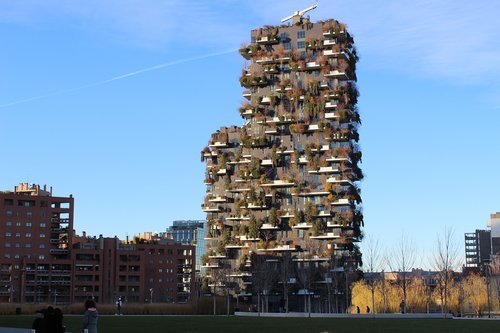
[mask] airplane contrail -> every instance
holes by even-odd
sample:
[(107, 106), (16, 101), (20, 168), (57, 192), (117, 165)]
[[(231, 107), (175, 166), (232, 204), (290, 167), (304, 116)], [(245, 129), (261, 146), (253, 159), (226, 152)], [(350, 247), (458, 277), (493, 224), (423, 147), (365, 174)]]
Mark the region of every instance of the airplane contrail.
[(18, 100), (4, 104), (0, 104), (0, 108), (4, 108), (32, 101), (50, 97), (56, 96), (83, 89), (101, 85), (133, 76), (138, 75), (143, 73), (160, 69), (188, 62), (199, 60), (216, 56), (228, 54), (236, 51), (236, 49), (230, 49), (232, 50), (227, 50), (203, 55), (199, 56), (176, 60), (161, 64), (149, 67), (124, 74), (108, 79), (101, 81), (96, 82), (73, 88), (66, 89), (24, 99)]

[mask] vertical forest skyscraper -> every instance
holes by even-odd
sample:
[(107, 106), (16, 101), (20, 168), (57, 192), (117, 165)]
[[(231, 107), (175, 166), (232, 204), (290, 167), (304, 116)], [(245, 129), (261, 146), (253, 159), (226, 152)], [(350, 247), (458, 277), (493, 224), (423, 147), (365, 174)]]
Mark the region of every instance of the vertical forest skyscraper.
[(247, 61), (240, 78), (244, 101), (238, 111), (244, 120), (242, 126), (222, 127), (212, 135), (207, 146), (201, 152), (202, 161), (206, 162), (206, 176), (207, 194), (201, 208), (206, 212), (206, 235), (208, 251), (204, 261), (212, 287), (230, 288), (235, 294), (252, 296), (273, 290), (288, 302), (288, 294), (294, 287), (297, 294), (331, 295), (331, 290), (345, 290), (345, 279), (334, 275), (356, 271), (362, 259), (357, 244), (360, 240), (363, 221), (359, 183), (363, 176), (360, 168), (361, 152), (358, 143), (358, 127), (361, 122), (357, 108), (356, 63), (358, 59), (353, 39), (344, 24), (332, 19), (314, 23), (296, 13), (292, 22), (278, 26), (265, 26), (251, 31), (251, 42), (238, 51)]

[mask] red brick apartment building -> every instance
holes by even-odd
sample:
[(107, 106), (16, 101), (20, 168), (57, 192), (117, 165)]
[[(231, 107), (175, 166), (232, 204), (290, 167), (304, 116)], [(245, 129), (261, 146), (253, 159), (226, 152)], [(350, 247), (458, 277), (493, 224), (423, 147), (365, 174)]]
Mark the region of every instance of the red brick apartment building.
[(4, 191), (0, 193), (0, 302), (54, 303), (61, 304), (79, 302), (92, 298), (101, 303), (112, 303), (120, 296), (129, 302), (186, 302), (190, 300), (195, 281), (194, 274), (195, 246), (182, 245), (166, 239), (139, 239), (133, 242), (123, 242), (116, 238), (78, 236), (74, 234), (73, 223), (74, 200), (72, 196), (66, 197), (52, 197), (52, 189), (24, 183), (14, 187), (14, 191)]

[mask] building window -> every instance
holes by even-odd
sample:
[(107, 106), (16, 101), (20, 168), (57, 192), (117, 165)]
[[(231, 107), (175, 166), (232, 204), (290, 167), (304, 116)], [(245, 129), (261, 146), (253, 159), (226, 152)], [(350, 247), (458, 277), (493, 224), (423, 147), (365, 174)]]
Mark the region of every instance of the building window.
[(31, 248), (32, 246), (32, 244), (30, 243), (26, 243), (25, 246), (25, 248)]
[(5, 235), (5, 237), (12, 237), (12, 233), (10, 232), (6, 232)]
[(28, 217), (32, 217), (33, 215), (34, 214), (30, 211), (28, 211), (27, 214)]
[(21, 222), (16, 222), (16, 227), (20, 227), (21, 226)]
[(288, 38), (288, 37), (287, 33), (284, 32), (280, 34), (280, 40), (283, 41), (287, 40)]
[(15, 237), (18, 238), (20, 237), (20, 233), (18, 232), (16, 232)]
[(26, 233), (25, 237), (26, 236), (28, 238), (32, 237), (32, 234), (30, 233)]
[(298, 41), (297, 44), (297, 48), (301, 49), (305, 48), (305, 42), (303, 41)]
[(12, 222), (11, 221), (7, 221), (5, 224), (7, 227), (12, 226)]
[(297, 33), (297, 37), (298, 39), (305, 38), (305, 31), (298, 31)]
[(13, 206), (13, 199), (4, 199), (4, 205), (7, 206)]
[(7, 210), (5, 213), (6, 216), (13, 216), (13, 212), (11, 210)]
[(14, 258), (15, 256), (15, 259), (19, 259), (20, 257), (20, 255), (19, 254), (15, 254)]
[(40, 236), (40, 238), (45, 238), (46, 237), (45, 233), (41, 233)]
[(289, 42), (284, 42), (283, 44), (283, 48), (286, 50), (291, 50), (292, 46), (291, 48), (291, 43)]
[(26, 222), (26, 227), (32, 227), (32, 222)]
[(46, 223), (40, 223), (40, 227), (43, 228), (47, 227), (46, 226)]
[(18, 206), (27, 207), (34, 207), (35, 205), (35, 201), (33, 200), (18, 200)]
[(45, 258), (45, 256), (43, 255), (39, 255), (38, 258), (40, 260), (44, 260)]
[(11, 255), (7, 253), (5, 254), (4, 255), (4, 259), (10, 259), (11, 257)]
[(6, 248), (10, 248), (11, 247), (11, 243), (5, 243), (4, 246)]
[(44, 249), (45, 248), (45, 244), (40, 244), (39, 247), (40, 249)]
[(18, 248), (20, 248), (20, 243), (15, 243), (15, 247)]

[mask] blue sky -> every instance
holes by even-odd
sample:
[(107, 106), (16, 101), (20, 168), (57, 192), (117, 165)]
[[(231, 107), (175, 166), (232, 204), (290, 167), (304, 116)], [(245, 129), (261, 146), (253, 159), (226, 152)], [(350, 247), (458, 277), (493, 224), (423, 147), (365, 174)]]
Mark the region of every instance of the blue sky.
[[(22, 1), (0, 1), (0, 108), (0, 188), (5, 191), (22, 182), (53, 185), (55, 195), (75, 195), (75, 227), (78, 233), (123, 237), (146, 231), (163, 231), (175, 219), (204, 219), (200, 208), (204, 195), (204, 165), (200, 162), (199, 153), (213, 132), (221, 126), (243, 124), (237, 110), (242, 100), (238, 78), (245, 61), (235, 50), (249, 40), (249, 30), (267, 24), (276, 24), (294, 11), (312, 5), (314, 1), (169, 0), (94, 0), (78, 1), (50, 0), (26, 0)], [(363, 150), (365, 234), (378, 239), (383, 248), (392, 248), (403, 233), (414, 241), (422, 258), (416, 265), (425, 267), (436, 244), (436, 235), (444, 233), (444, 227), (453, 228), (459, 251), (463, 254), (463, 234), (485, 226), (490, 213), (500, 210), (500, 158), (497, 151), (500, 122), (500, 28), (497, 21), (500, 14), (500, 3), (488, 0), (462, 1), (451, 0), (407, 1), (352, 0), (347, 7), (341, 1), (320, 1), (320, 7), (309, 14), (313, 20), (335, 18), (346, 23), (354, 36), (360, 58), (358, 69), (359, 106), (363, 121), (360, 144)], [(156, 66), (164, 65), (135, 75), (120, 76)]]

